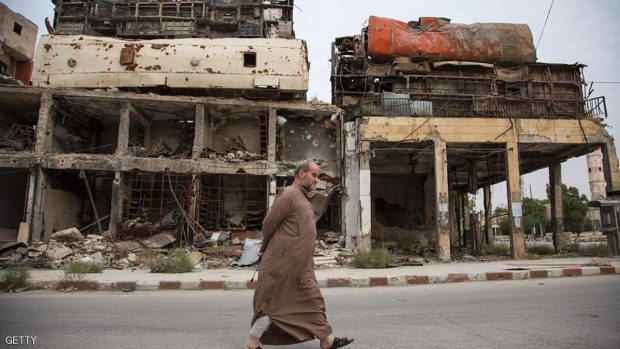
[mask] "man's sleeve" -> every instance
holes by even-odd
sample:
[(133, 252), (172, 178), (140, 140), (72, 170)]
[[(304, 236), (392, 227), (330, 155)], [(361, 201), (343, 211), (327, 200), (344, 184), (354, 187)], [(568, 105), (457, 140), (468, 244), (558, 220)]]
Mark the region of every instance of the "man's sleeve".
[(260, 252), (264, 253), (269, 242), (269, 241), (282, 221), (292, 212), (292, 201), (290, 195), (285, 194), (277, 197), (273, 205), (267, 214), (262, 223), (263, 241)]

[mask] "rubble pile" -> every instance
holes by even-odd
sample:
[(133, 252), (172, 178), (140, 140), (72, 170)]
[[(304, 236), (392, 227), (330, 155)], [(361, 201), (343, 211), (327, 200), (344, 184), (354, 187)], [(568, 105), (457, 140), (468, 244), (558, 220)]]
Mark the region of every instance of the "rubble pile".
[(25, 246), (25, 244), (20, 244), (20, 247), (10, 249), (0, 255), (0, 265), (11, 264), (22, 264), (40, 268), (58, 269), (63, 267), (68, 263), (78, 260), (87, 263), (93, 263), (110, 267), (110, 262), (113, 258), (114, 247), (112, 243), (104, 240), (103, 236), (97, 235), (89, 235), (85, 238), (80, 234), (81, 239), (77, 240), (62, 240), (50, 239), (48, 243), (38, 241), (29, 246)]
[(315, 268), (327, 268), (331, 267), (344, 266), (348, 265), (353, 256), (353, 252), (342, 247), (342, 237), (338, 233), (332, 232), (328, 232), (323, 234), (315, 243), (314, 256), (314, 262)]
[[(24, 243), (14, 242), (0, 246), (0, 266), (19, 264), (38, 268), (61, 269), (71, 262), (78, 261), (100, 265), (108, 269), (148, 269), (149, 258), (161, 254), (165, 255), (169, 253), (177, 240), (171, 233), (163, 232), (146, 238), (114, 241), (108, 231), (102, 235), (88, 235), (84, 237), (76, 227), (53, 233), (47, 243), (37, 241), (28, 246)], [(248, 256), (253, 251), (257, 251), (262, 241), (262, 231), (236, 231), (203, 232), (194, 236), (194, 243), (186, 247), (196, 270), (236, 267), (250, 267), (258, 261), (258, 257)], [(314, 261), (317, 268), (337, 267), (348, 264), (353, 255), (352, 251), (342, 248), (342, 236), (332, 231), (321, 235), (315, 246)], [(249, 252), (243, 253), (247, 247)], [(139, 221), (133, 225), (140, 225)]]
[(201, 157), (204, 158), (215, 159), (215, 160), (231, 162), (244, 162), (265, 159), (266, 157), (265, 155), (257, 154), (244, 150), (239, 150), (227, 152), (225, 153), (216, 151), (209, 148), (204, 150)]

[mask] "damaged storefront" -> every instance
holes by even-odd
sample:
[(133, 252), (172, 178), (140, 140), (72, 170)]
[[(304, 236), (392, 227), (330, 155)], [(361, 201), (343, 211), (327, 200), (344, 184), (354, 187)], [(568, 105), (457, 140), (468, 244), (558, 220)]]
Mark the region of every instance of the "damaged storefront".
[(0, 153), (3, 166), (16, 180), (5, 197), (6, 205), (11, 201), (12, 209), (4, 211), (3, 223), (15, 238), (20, 228), (30, 233), (28, 241), (47, 241), (56, 232), (74, 228), (85, 236), (91, 234), (113, 238), (121, 247), (134, 252), (148, 246), (157, 249), (173, 243), (182, 246), (192, 244), (201, 246), (230, 245), (231, 250), (242, 250), (245, 238), (260, 239), (261, 222), (280, 189), (292, 182), (294, 169), (300, 161), (313, 157), (323, 168), (315, 205), (320, 231), (337, 243), (340, 229), (339, 194), (340, 109), (321, 103), (230, 100), (205, 97), (159, 96), (101, 92), (13, 87), (1, 87), (0, 96), (6, 101), (13, 99), (29, 102), (1, 104), (5, 114), (29, 115), (37, 121), (37, 132), (24, 148), (14, 147)]
[[(519, 24), (453, 24), (446, 18), (423, 17), (409, 23), (371, 16), (368, 25), (359, 35), (337, 38), (332, 46), (332, 102), (344, 110), (345, 120), (343, 130), (344, 184), (343, 217), (347, 248), (368, 250), (372, 247), (386, 247), (406, 253), (449, 261), (454, 250), (464, 250), (476, 254), (493, 244), (489, 226), (491, 211), (490, 186), (506, 181), (513, 258), (525, 258), (525, 248), (520, 175), (549, 167), (553, 198), (561, 198), (560, 163), (572, 157), (584, 155), (599, 147), (603, 149), (607, 172), (608, 191), (614, 192), (618, 185), (617, 159), (612, 139), (601, 123), (607, 116), (604, 97), (586, 99), (587, 91), (583, 91), (583, 65), (539, 63), (528, 26)], [(561, 200), (551, 199), (555, 232), (562, 232)], [(472, 196), (481, 191), (485, 208), (483, 215), (471, 214)], [(438, 42), (434, 47), (427, 42)]]

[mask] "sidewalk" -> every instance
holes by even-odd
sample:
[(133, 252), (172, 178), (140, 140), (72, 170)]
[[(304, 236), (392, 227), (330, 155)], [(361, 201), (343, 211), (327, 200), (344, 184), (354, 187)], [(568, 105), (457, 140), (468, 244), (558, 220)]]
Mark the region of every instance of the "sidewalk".
[[(323, 269), (317, 269), (316, 274), (320, 287), (358, 287), (397, 286), (474, 281), (517, 280), (536, 278), (572, 277), (602, 275), (620, 275), (620, 258), (573, 258), (488, 262), (460, 262), (431, 264), (420, 266), (401, 267), (385, 269), (358, 269), (346, 267)], [(234, 290), (252, 289), (256, 284), (250, 282), (255, 268), (243, 269), (224, 269), (206, 270), (180, 274), (161, 274), (151, 273), (147, 270), (106, 270), (100, 274), (85, 274), (84, 278), (73, 285), (77, 290), (135, 291), (158, 290), (209, 290), (213, 289)], [(34, 289), (58, 289), (64, 274), (62, 270), (32, 270), (30, 281)], [(594, 261), (612, 266), (592, 266)]]

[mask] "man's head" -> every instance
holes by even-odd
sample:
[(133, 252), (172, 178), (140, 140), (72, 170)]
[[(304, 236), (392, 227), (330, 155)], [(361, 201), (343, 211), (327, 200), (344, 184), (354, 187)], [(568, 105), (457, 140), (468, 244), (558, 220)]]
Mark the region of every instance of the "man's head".
[(314, 161), (307, 160), (298, 165), (295, 171), (295, 182), (303, 187), (309, 191), (314, 190), (316, 185), (318, 181), (319, 171), (319, 167)]

